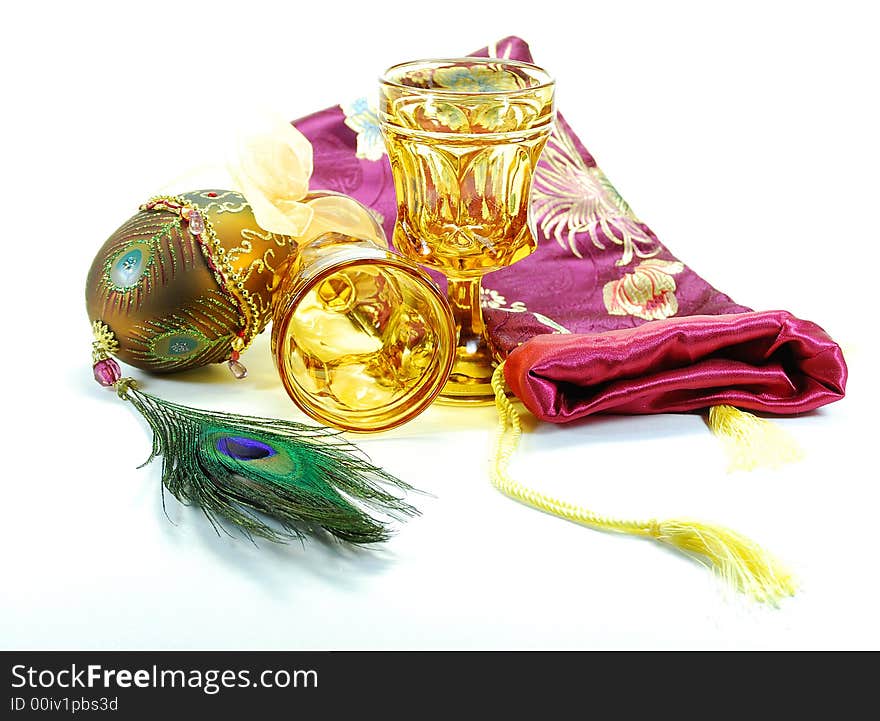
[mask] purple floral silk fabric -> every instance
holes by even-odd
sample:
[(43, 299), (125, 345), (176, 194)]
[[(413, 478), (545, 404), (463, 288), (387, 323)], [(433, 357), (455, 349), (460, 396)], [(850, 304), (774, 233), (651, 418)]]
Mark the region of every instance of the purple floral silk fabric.
[[(692, 410), (723, 402), (779, 414), (805, 411), (840, 398), (844, 392), (847, 370), (839, 347), (817, 326), (780, 310), (756, 314), (714, 288), (673, 255), (621, 197), (560, 113), (535, 175), (531, 201), (539, 248), (530, 257), (484, 278), (483, 302), (490, 337), (497, 352), (509, 359), (504, 373), (509, 385), (532, 412), (547, 421), (567, 421), (596, 412), (648, 413)], [(314, 146), (313, 189), (329, 189), (350, 195), (377, 212), (390, 239), (396, 215), (396, 200), (391, 171), (371, 96), (321, 111), (294, 122)], [(526, 42), (511, 36), (472, 55), (533, 61)]]

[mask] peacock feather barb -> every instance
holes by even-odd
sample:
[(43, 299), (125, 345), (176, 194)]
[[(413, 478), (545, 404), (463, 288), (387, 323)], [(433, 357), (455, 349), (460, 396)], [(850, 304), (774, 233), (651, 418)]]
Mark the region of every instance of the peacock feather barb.
[[(163, 486), (183, 503), (200, 507), (219, 533), (225, 520), (237, 525), (247, 536), (282, 542), (320, 528), (346, 542), (359, 545), (384, 541), (391, 535), (387, 521), (376, 519), (363, 509), (372, 509), (391, 519), (418, 515), (418, 511), (385, 487), (406, 491), (413, 488), (369, 462), (362, 452), (331, 429), (272, 419), (206, 411), (171, 403), (140, 390), (133, 379), (121, 378), (115, 385), (119, 397), (132, 403), (147, 421), (153, 432), (152, 452), (144, 465), (161, 456)], [(267, 517), (278, 522), (270, 526)]]

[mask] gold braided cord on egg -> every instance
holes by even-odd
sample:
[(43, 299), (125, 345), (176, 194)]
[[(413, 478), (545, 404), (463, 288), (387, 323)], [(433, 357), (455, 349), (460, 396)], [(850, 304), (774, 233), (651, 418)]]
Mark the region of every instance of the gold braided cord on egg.
[[(260, 308), (251, 294), (245, 287), (245, 282), (252, 271), (250, 267), (244, 272), (239, 271), (232, 265), (235, 258), (244, 253), (250, 252), (248, 240), (244, 239), (241, 246), (227, 250), (223, 247), (207, 214), (206, 210), (180, 196), (159, 195), (151, 198), (139, 209), (148, 211), (157, 208), (167, 209), (177, 213), (187, 221), (191, 213), (197, 212), (202, 219), (205, 230), (200, 235), (191, 234), (198, 242), (201, 250), (219, 286), (232, 297), (239, 309), (239, 325), (244, 329), (244, 337), (236, 350), (244, 350), (251, 344), (258, 333), (261, 326), (260, 320), (268, 308)], [(230, 213), (241, 208), (223, 208)]]

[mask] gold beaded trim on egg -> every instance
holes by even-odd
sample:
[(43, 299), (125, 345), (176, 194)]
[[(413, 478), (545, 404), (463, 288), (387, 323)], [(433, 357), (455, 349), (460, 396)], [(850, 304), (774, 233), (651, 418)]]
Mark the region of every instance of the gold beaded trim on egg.
[[(239, 309), (239, 322), (243, 330), (232, 338), (231, 344), (234, 355), (234, 359), (251, 344), (259, 331), (260, 311), (250, 293), (245, 287), (243, 274), (235, 269), (226, 257), (226, 251), (220, 242), (212, 225), (206, 215), (199, 207), (180, 196), (155, 196), (139, 207), (143, 211), (162, 209), (177, 213), (186, 224), (190, 233), (196, 240), (220, 288), (232, 297)], [(203, 232), (194, 232), (192, 228), (194, 213), (203, 227)]]

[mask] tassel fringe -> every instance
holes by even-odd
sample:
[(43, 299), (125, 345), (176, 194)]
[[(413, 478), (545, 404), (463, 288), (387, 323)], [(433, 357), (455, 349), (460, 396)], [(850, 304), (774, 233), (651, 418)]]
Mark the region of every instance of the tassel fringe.
[(660, 542), (669, 545), (711, 567), (720, 578), (731, 586), (758, 601), (777, 605), (782, 598), (794, 595), (796, 588), (792, 575), (766, 550), (750, 539), (732, 530), (695, 521), (669, 520), (658, 523), (651, 536)]
[(689, 520), (623, 520), (600, 515), (590, 510), (545, 495), (511, 478), (508, 471), (510, 461), (519, 443), (522, 431), (519, 413), (505, 393), (502, 362), (495, 370), (492, 381), (499, 421), (490, 473), (493, 486), (506, 495), (524, 504), (567, 520), (599, 530), (646, 537), (675, 548), (710, 568), (723, 580), (739, 591), (758, 601), (776, 605), (782, 599), (795, 593), (795, 584), (791, 574), (767, 551), (751, 540), (729, 529)]
[(729, 405), (718, 405), (709, 409), (708, 424), (713, 433), (723, 441), (729, 459), (728, 472), (743, 470), (749, 471), (759, 468), (767, 467), (776, 468), (784, 464), (791, 463), (802, 459), (804, 454), (792, 436), (777, 424), (748, 412)]

